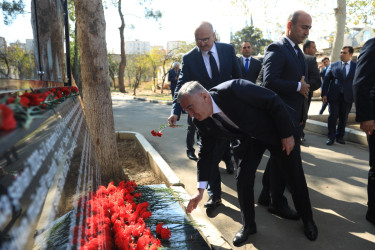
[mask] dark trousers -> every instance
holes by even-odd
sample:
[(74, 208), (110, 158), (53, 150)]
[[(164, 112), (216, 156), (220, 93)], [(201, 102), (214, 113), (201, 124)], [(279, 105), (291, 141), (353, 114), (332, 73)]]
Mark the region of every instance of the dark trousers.
[[(237, 186), (238, 198), (240, 206), (243, 227), (252, 226), (255, 222), (254, 197), (254, 191), (253, 189), (256, 170), (262, 158), (263, 153), (267, 148), (271, 154), (271, 181), (280, 180), (277, 177), (283, 176), (290, 187), (294, 204), (303, 221), (312, 220), (312, 213), (310, 200), (307, 185), (302, 166), (300, 154), (300, 147), (298, 143), (288, 157), (285, 152), (281, 151), (281, 146), (265, 145), (255, 139), (247, 139), (241, 147), (246, 147), (245, 153), (241, 155), (234, 154), (239, 166), (237, 172)], [(277, 182), (271, 184), (271, 197), (274, 198), (281, 193), (282, 198), (283, 188), (277, 187)], [(272, 174), (276, 180), (272, 180)]]
[[(343, 138), (345, 134), (345, 129), (348, 117), (348, 115), (351, 109), (353, 103), (349, 103), (345, 102), (343, 94), (340, 94), (338, 100), (329, 102), (329, 106), (328, 127), (328, 138), (332, 139), (339, 138)], [(337, 118), (338, 120), (337, 131), (336, 128)]]
[(375, 132), (374, 130), (372, 135), (368, 135), (367, 137), (369, 148), (369, 161), (370, 169), (368, 175), (368, 184), (367, 188), (368, 196), (368, 209), (371, 214), (371, 215), (375, 217)]
[(304, 100), (304, 105), (302, 117), (302, 121), (300, 125), (301, 137), (304, 137), (304, 133), (303, 130), (306, 124), (306, 121), (308, 117), (308, 113), (311, 102), (312, 97), (313, 95), (313, 91), (310, 91), (307, 99)]
[(176, 83), (171, 83), (170, 87), (172, 98), (173, 101), (176, 86), (177, 85), (177, 81)]

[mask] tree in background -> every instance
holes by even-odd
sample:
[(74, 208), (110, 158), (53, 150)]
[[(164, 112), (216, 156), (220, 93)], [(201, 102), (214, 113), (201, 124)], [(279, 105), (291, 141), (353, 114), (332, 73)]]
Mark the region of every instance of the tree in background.
[(145, 75), (149, 68), (151, 68), (151, 64), (149, 58), (149, 56), (145, 55), (139, 55), (141, 56), (137, 56), (134, 64), (135, 70), (134, 69), (135, 75), (135, 79), (133, 87), (133, 95), (136, 96), (136, 90), (139, 86), (143, 78), (144, 80), (145, 76)]
[(115, 90), (116, 90), (116, 84), (115, 79), (118, 78), (118, 68), (120, 63), (114, 59), (112, 54), (108, 54), (109, 71), (109, 75), (112, 81), (112, 85)]
[[(125, 22), (124, 16), (122, 12), (122, 0), (113, 0), (112, 3), (116, 6), (117, 6), (121, 22), (121, 24), (119, 28), (120, 36), (120, 42), (121, 60), (119, 66), (118, 78), (119, 80), (119, 91), (125, 93), (125, 89), (124, 78), (126, 64), (125, 43), (124, 33), (126, 25)], [(157, 22), (158, 18), (162, 18), (162, 15), (160, 11), (154, 11), (145, 7), (145, 17), (148, 18), (154, 18)], [(140, 5), (144, 4), (148, 5), (150, 4), (152, 0), (138, 0)]]
[(18, 14), (22, 14), (25, 13), (24, 8), (25, 10), (25, 5), (23, 0), (17, 0), (19, 1), (13, 0), (11, 1), (7, 0), (4, 0), (0, 1), (0, 6), (2, 10), (4, 19), (4, 24), (7, 25), (11, 24)]
[(242, 29), (242, 30), (238, 31), (235, 33), (231, 42), (234, 46), (238, 54), (240, 51), (242, 42), (246, 40), (247, 41), (248, 41), (252, 44), (253, 48), (253, 53), (254, 55), (263, 54), (264, 48), (272, 42), (271, 40), (265, 39), (263, 37), (262, 31), (259, 29), (253, 26), (247, 26)]
[[(151, 65), (151, 69), (153, 81), (153, 88), (154, 92), (161, 87), (158, 86), (157, 79), (157, 75), (159, 67), (162, 66), (162, 62), (164, 57), (166, 53), (165, 50), (161, 50), (157, 48), (153, 48), (150, 53), (147, 57), (148, 60), (150, 65)], [(161, 89), (161, 93), (163, 93), (163, 89)]]
[(81, 57), (81, 63), (83, 99), (85, 114), (87, 123), (95, 150), (96, 151), (101, 169), (102, 183), (108, 183), (111, 179), (117, 182), (126, 178), (124, 173), (120, 166), (114, 123), (112, 105), (108, 64), (105, 34), (105, 21), (103, 7), (101, 0), (77, 0), (73, 2), (75, 6), (79, 48)]

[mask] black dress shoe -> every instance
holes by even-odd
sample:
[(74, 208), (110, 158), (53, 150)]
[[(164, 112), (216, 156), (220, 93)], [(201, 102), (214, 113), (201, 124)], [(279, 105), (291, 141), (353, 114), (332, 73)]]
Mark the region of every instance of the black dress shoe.
[(309, 220), (304, 223), (304, 232), (306, 236), (309, 240), (314, 241), (317, 239), (318, 234), (318, 230), (316, 225), (313, 220)]
[(234, 167), (232, 161), (228, 161), (224, 163), (226, 164), (226, 170), (228, 174), (233, 174), (234, 172)]
[(256, 225), (252, 226), (254, 227), (248, 227), (246, 228), (242, 227), (236, 234), (233, 239), (233, 245), (238, 247), (239, 246), (244, 242), (247, 240), (249, 235), (254, 234), (257, 232)]
[(198, 159), (196, 155), (195, 156), (194, 152), (189, 152), (188, 150), (187, 155), (187, 157), (192, 160), (197, 161)]
[(327, 139), (326, 144), (327, 145), (332, 145), (334, 143), (334, 139), (329, 139), (331, 138)]
[(344, 138), (336, 138), (336, 142), (337, 142), (341, 144), (346, 144), (344, 140), (342, 139)]
[(262, 189), (262, 190), (259, 196), (258, 200), (258, 204), (264, 206), (269, 206), (271, 200), (270, 195), (268, 190)]
[(283, 218), (293, 220), (297, 220), (300, 218), (298, 213), (292, 209), (287, 205), (286, 206), (278, 207), (274, 206), (271, 204), (268, 209), (269, 212), (273, 214), (277, 215)]
[(218, 198), (214, 198), (210, 197), (209, 199), (204, 205), (205, 208), (213, 208), (218, 206), (222, 204), (221, 198), (220, 197)]

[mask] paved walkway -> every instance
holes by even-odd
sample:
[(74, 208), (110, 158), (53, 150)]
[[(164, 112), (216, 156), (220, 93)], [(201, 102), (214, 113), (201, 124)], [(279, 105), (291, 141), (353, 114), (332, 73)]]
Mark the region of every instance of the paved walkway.
[[(368, 151), (365, 146), (353, 143), (337, 144), (330, 146), (325, 146), (326, 136), (312, 133), (306, 131), (306, 141), (302, 147), (302, 153), (303, 165), (308, 185), (315, 221), (319, 229), (319, 237), (315, 242), (311, 242), (303, 235), (303, 225), (301, 221), (289, 221), (270, 214), (265, 207), (256, 206), (256, 219), (258, 230), (257, 234), (250, 236), (247, 244), (238, 249), (375, 249), (375, 226), (369, 223), (365, 219), (367, 196)], [(112, 97), (116, 131), (135, 131), (144, 135), (147, 139), (166, 161), (184, 184), (187, 192), (192, 195), (196, 192), (196, 163), (186, 158), (185, 143), (186, 132), (180, 128), (167, 128), (161, 138), (152, 136), (150, 131), (158, 128), (161, 123), (166, 124), (171, 109), (170, 105), (141, 101), (119, 94)], [(220, 166), (222, 175), (223, 205), (212, 211), (207, 211), (202, 207), (207, 198), (207, 193), (199, 209), (206, 212), (211, 221), (219, 230), (227, 241), (232, 245), (232, 238), (241, 226), (234, 175), (227, 175), (224, 164)], [(257, 200), (261, 188), (261, 178), (268, 158), (266, 154), (257, 172), (255, 183), (255, 196)], [(313, 102), (311, 112), (316, 115), (320, 108), (321, 103)], [(186, 115), (182, 115), (180, 124), (186, 124)], [(290, 196), (287, 192), (289, 203), (292, 204)]]

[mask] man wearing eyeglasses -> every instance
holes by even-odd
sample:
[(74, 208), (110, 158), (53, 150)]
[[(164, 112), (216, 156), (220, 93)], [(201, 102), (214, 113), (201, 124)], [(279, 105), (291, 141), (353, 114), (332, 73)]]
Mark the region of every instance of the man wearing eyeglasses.
[(242, 71), (243, 79), (245, 79), (251, 81), (252, 83), (256, 83), (256, 81), (260, 72), (262, 65), (261, 67), (261, 62), (251, 56), (252, 54), (253, 48), (250, 42), (246, 41), (244, 41), (241, 46), (241, 52), (242, 56), (238, 58), (239, 63)]
[[(233, 79), (237, 79), (242, 77), (241, 71), (234, 49), (232, 45), (216, 42), (216, 36), (212, 24), (208, 22), (202, 22), (196, 29), (194, 33), (197, 46), (187, 53), (182, 58), (182, 67), (177, 84), (170, 117), (168, 119), (168, 124), (175, 125), (180, 118), (182, 109), (176, 98), (179, 90), (184, 83), (191, 81), (199, 81), (207, 90), (221, 83)], [(221, 204), (221, 179), (218, 164), (223, 159), (226, 163), (228, 173), (233, 173), (233, 166), (231, 162), (229, 151), (229, 141), (225, 139), (218, 139), (216, 144), (215, 155), (212, 160), (213, 170), (210, 175), (210, 180), (204, 186), (199, 188), (206, 188), (208, 184), (208, 193), (210, 197), (205, 207), (210, 208), (215, 207)], [(186, 139), (187, 149), (187, 155), (189, 159), (200, 161), (195, 155), (194, 140), (196, 129), (192, 121), (191, 117), (187, 117), (187, 121), (189, 125)]]

